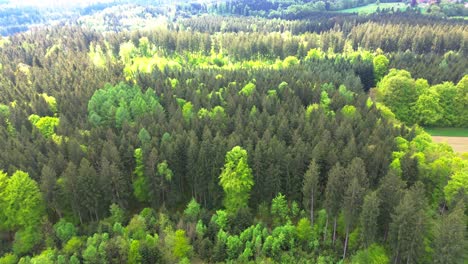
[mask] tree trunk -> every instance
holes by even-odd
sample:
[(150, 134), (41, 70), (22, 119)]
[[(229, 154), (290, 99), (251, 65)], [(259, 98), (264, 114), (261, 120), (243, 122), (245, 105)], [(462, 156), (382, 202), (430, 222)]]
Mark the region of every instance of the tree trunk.
[(323, 239), (325, 243), (326, 240), (327, 231), (328, 227), (328, 215), (327, 215), (325, 228), (324, 233), (324, 238)]
[(344, 247), (343, 257), (343, 261), (346, 257), (346, 254), (348, 241), (349, 235), (349, 224), (346, 228), (346, 235)]
[(80, 219), (80, 224), (83, 225), (83, 221), (82, 218), (81, 213), (78, 209), (79, 221)]
[(336, 235), (336, 230), (337, 220), (337, 216), (335, 216), (334, 219), (333, 235), (333, 239), (332, 244), (335, 245)]
[(311, 225), (313, 228), (314, 222), (314, 194), (312, 189), (311, 199), (310, 203), (311, 203), (310, 213)]
[(394, 260), (394, 264), (397, 264), (398, 263), (399, 255), (399, 245), (398, 243), (397, 248), (396, 255)]

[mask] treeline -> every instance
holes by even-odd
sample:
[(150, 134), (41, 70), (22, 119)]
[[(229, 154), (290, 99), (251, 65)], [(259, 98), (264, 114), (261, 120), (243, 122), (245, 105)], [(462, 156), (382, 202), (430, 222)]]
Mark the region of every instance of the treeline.
[(264, 33), (275, 32), (282, 32), (289, 31), (295, 35), (310, 32), (314, 32), (318, 33), (332, 29), (337, 25), (342, 25), (345, 23), (355, 23), (358, 21), (368, 21), (368, 18), (347, 14), (341, 14), (321, 13), (306, 20), (269, 19), (258, 17), (248, 16), (250, 17), (236, 16), (229, 17), (223, 16), (201, 16), (184, 19), (178, 19), (174, 25), (170, 25), (170, 28), (175, 28), (178, 26), (186, 30), (211, 33), (218, 32), (260, 32)]
[[(208, 7), (208, 11), (217, 14), (230, 14), (248, 16), (259, 16), (271, 18), (298, 19), (308, 18), (325, 11), (334, 11), (356, 7), (374, 3), (374, 1), (367, 0), (363, 1), (347, 1), (339, 0), (323, 1), (319, 0), (291, 1), (278, 1), (264, 0), (252, 2), (245, 0), (234, 0), (236, 1), (218, 2), (213, 4), (212, 6)], [(381, 1), (384, 2), (393, 2), (391, 1)]]
[(468, 93), (468, 75), (465, 75), (457, 85), (451, 82), (446, 82), (429, 87), (427, 80), (421, 79), (414, 80), (408, 71), (392, 69), (389, 74), (380, 81), (376, 89), (376, 98), (390, 108), (395, 114), (398, 119), (408, 124), (412, 124), (416, 123), (424, 126), (441, 127), (468, 127), (468, 109), (466, 106), (468, 103), (467, 97)]

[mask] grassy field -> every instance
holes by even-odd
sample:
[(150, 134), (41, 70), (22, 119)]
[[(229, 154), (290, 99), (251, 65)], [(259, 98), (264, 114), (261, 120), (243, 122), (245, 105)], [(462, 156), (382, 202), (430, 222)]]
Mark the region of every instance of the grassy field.
[(405, 10), (407, 6), (405, 3), (397, 2), (399, 3), (380, 3), (379, 5), (375, 4), (371, 4), (364, 6), (348, 9), (344, 9), (337, 12), (345, 13), (349, 13), (368, 14), (375, 13), (377, 10), (377, 8), (384, 9), (394, 8), (396, 11), (396, 9)]
[(451, 17), (447, 17), (450, 19), (461, 19), (468, 20), (468, 16), (455, 16)]
[(468, 137), (468, 128), (425, 128), (425, 131), (431, 135), (434, 136), (454, 137)]
[(468, 153), (468, 137), (455, 137), (449, 136), (451, 137), (443, 136), (432, 136), (433, 141), (439, 143), (446, 143), (452, 147), (455, 152), (460, 153)]

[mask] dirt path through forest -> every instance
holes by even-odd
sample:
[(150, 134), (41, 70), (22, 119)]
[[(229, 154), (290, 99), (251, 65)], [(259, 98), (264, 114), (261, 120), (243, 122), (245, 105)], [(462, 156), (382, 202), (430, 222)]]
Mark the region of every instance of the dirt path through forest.
[(454, 137), (436, 136), (432, 136), (433, 140), (438, 143), (448, 143), (453, 148), (455, 152), (464, 153), (464, 152), (468, 152), (468, 137)]

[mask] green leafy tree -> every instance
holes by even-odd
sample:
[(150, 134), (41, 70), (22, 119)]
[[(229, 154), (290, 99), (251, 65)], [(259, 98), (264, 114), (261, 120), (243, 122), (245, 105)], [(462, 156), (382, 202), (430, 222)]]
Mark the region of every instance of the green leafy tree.
[(373, 59), (374, 73), (375, 83), (378, 83), (385, 75), (388, 71), (389, 59), (384, 55), (378, 55)]
[(176, 230), (175, 235), (174, 245), (172, 251), (173, 255), (179, 260), (190, 256), (192, 250), (192, 246), (190, 244), (188, 239), (185, 234), (185, 232), (186, 231), (178, 229), (180, 230)]
[(201, 210), (200, 205), (193, 197), (189, 203), (188, 203), (186, 208), (184, 211), (184, 215), (188, 221), (193, 222), (195, 222), (198, 218)]
[(38, 228), (39, 227), (27, 227), (16, 232), (15, 235), (12, 250), (13, 248), (13, 252), (17, 255), (23, 255), (29, 253), (34, 247), (35, 246), (40, 243), (42, 239), (42, 235)]
[(75, 236), (77, 232), (75, 227), (72, 223), (68, 222), (64, 219), (59, 219), (61, 220), (54, 225), (54, 230), (56, 234), (56, 236), (63, 242), (61, 243), (65, 243), (69, 240), (74, 236)]
[(128, 264), (140, 264), (142, 260), (142, 257), (140, 253), (140, 242), (137, 240), (132, 240), (130, 246), (128, 253)]
[(5, 229), (7, 228), (6, 224), (7, 216), (5, 213), (3, 208), (6, 208), (7, 204), (6, 205), (5, 194), (5, 190), (8, 184), (8, 175), (2, 171), (0, 169), (0, 208), (3, 210), (0, 210), (0, 230)]
[(1, 257), (0, 258), (0, 264), (17, 264), (18, 262), (18, 256), (15, 255), (11, 253), (8, 253)]
[(444, 191), (445, 197), (447, 201), (451, 202), (458, 192), (462, 192), (466, 194), (468, 191), (468, 168), (467, 168), (460, 170), (453, 174), (450, 178), (447, 185), (444, 187)]
[(442, 127), (450, 127), (456, 125), (457, 117), (458, 119), (455, 108), (457, 106), (453, 103), (457, 95), (457, 88), (453, 83), (449, 82), (445, 82), (434, 86), (430, 88), (435, 90), (439, 96), (439, 103), (442, 113), (442, 117), (439, 121), (437, 125), (439, 125)]
[(226, 154), (225, 163), (224, 167), (219, 177), (221, 186), (225, 193), (224, 204), (228, 212), (233, 214), (242, 208), (247, 208), (251, 189), (254, 184), (252, 172), (248, 164), (247, 151), (240, 147), (236, 146)]
[(237, 259), (238, 257), (242, 252), (241, 253), (242, 247), (242, 241), (238, 238), (240, 237), (235, 235), (233, 236), (228, 236), (227, 239), (227, 243), (226, 241), (228, 259)]
[(413, 108), (419, 96), (415, 80), (412, 78), (410, 73), (404, 70), (391, 69), (389, 74), (382, 79), (378, 85), (377, 94), (377, 100), (383, 102), (396, 116), (401, 121), (412, 124), (414, 121), (414, 117)]
[(59, 118), (46, 116), (47, 117), (39, 117), (35, 115), (31, 115), (29, 119), (34, 126), (36, 126), (44, 137), (48, 138), (55, 134), (55, 129), (59, 124)]
[(193, 115), (193, 104), (191, 102), (187, 102), (183, 105), (182, 112), (183, 116), (186, 122), (188, 123), (191, 119)]
[(255, 83), (250, 82), (244, 86), (239, 92), (239, 94), (247, 96), (251, 96), (255, 91), (256, 90), (256, 86)]
[(133, 181), (133, 188), (134, 194), (138, 201), (143, 202), (148, 201), (149, 199), (149, 189), (148, 180), (144, 174), (145, 169), (144, 167), (143, 156), (143, 152), (141, 148), (137, 148), (134, 152), (134, 156), (136, 164), (136, 166), (134, 171), (135, 177)]
[(387, 255), (385, 249), (381, 246), (377, 244), (373, 244), (368, 247), (368, 248), (361, 250), (357, 251), (355, 255), (351, 258), (351, 263), (356, 264), (386, 264), (390, 263), (389, 257)]
[(111, 204), (110, 209), (110, 218), (113, 224), (118, 223), (123, 223), (125, 218), (125, 212), (119, 205), (115, 204)]
[(468, 127), (468, 75), (465, 75), (459, 82), (456, 87), (457, 87), (457, 95), (454, 102), (456, 111), (456, 116), (458, 116), (458, 119), (457, 126), (462, 127)]
[(302, 243), (303, 247), (308, 244), (311, 239), (312, 241), (313, 235), (313, 231), (310, 220), (306, 218), (301, 218), (298, 223), (297, 226), (297, 235), (300, 242)]
[(442, 112), (443, 110), (439, 104), (440, 98), (438, 93), (432, 89), (428, 89), (422, 94), (419, 97), (415, 104), (415, 108), (414, 108), (416, 115), (416, 119), (415, 121), (422, 125), (431, 126), (437, 125), (443, 117)]
[(3, 213), (7, 218), (4, 225), (10, 230), (15, 230), (27, 228), (36, 228), (45, 214), (45, 209), (42, 196), (36, 182), (29, 177), (28, 173), (21, 171), (16, 171), (8, 180), (5, 188), (1, 196), (4, 202)]
[(289, 208), (287, 203), (286, 196), (280, 193), (272, 200), (271, 209), (271, 214), (272, 214), (275, 225), (278, 226), (285, 224), (289, 219), (288, 212), (289, 214)]

